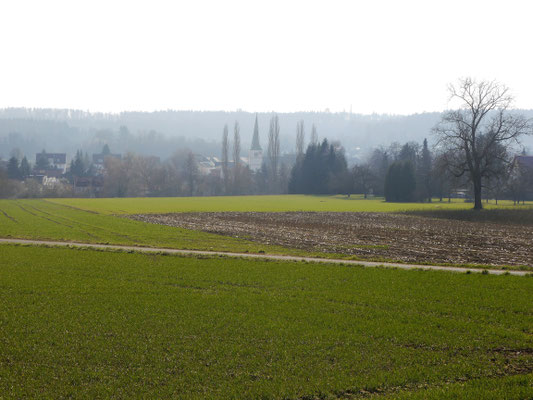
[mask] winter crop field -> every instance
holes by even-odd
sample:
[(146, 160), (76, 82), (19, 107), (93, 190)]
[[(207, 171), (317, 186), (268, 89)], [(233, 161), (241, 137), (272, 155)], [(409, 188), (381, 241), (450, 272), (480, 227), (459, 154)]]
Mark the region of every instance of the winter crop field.
[[(246, 240), (191, 230), (152, 224), (148, 224), (121, 217), (91, 212), (43, 200), (0, 200), (0, 237), (8, 238), (41, 239), (68, 241), (84, 243), (98, 243), (176, 248), (200, 250), (209, 250), (243, 252), (251, 252), (256, 253), (260, 251), (272, 253), (285, 253), (286, 249), (273, 246), (262, 245)], [(294, 254), (302, 254), (300, 250)]]
[[(0, 244), (0, 398), (177, 398), (206, 399), (235, 398), (334, 399), (338, 398), (429, 399), (464, 398), (487, 399), (524, 399), (533, 397), (533, 350), (532, 277), (392, 269), (207, 255), (194, 257), (125, 251), (4, 244)], [(346, 196), (241, 196), (208, 198), (0, 200), (0, 237), (245, 253), (292, 255), (472, 266), (485, 269), (519, 269), (532, 272), (533, 211), (531, 205), (489, 204), (486, 211), (473, 213), (464, 201), (397, 204)]]
[[(400, 262), (456, 264), (495, 268), (533, 269), (533, 256), (528, 239), (533, 235), (533, 211), (530, 205), (514, 206), (508, 202), (500, 202), (499, 206), (488, 204), (489, 209), (477, 214), (468, 210), (471, 205), (462, 201), (425, 203), (387, 203), (376, 199), (368, 200), (338, 196), (239, 196), (235, 197), (188, 198), (70, 199), (40, 200), (0, 200), (0, 237), (144, 246), (195, 250), (296, 255)], [(234, 212), (240, 208), (249, 212)], [(311, 211), (293, 211), (306, 208)], [(468, 221), (481, 218), (485, 221)]]
[(323, 398), (444, 399), (448, 398), (497, 399), (524, 399), (533, 397), (533, 318), (530, 310), (533, 279), (525, 277), (396, 270), (225, 258), (197, 258), (100, 251), (2, 245), (0, 249), (0, 393), (7, 398), (215, 398)]
[[(472, 203), (467, 203), (462, 199), (452, 199), (452, 203), (435, 201), (431, 203), (387, 203), (381, 198), (363, 199), (361, 195), (349, 196), (273, 195), (263, 196), (236, 196), (202, 197), (154, 198), (114, 198), (92, 199), (51, 199), (47, 201), (104, 214), (134, 214), (157, 213), (194, 212), (274, 212), (303, 211), (320, 212), (324, 211), (335, 212), (394, 212), (420, 210), (458, 209), (467, 209), (472, 208)], [(487, 208), (501, 207), (499, 208), (513, 207), (513, 203), (509, 201), (500, 201), (497, 207), (493, 201), (486, 204)]]

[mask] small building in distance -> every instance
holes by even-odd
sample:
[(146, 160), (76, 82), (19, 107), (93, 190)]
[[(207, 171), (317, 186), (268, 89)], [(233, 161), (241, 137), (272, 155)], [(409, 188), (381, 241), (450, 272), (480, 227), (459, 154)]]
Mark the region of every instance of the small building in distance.
[(59, 174), (59, 176), (65, 173), (67, 169), (67, 157), (66, 153), (48, 153), (44, 152), (36, 153), (36, 164), (37, 170), (39, 165), (47, 165), (47, 169), (42, 169), (42, 171), (56, 171), (55, 175)]
[(531, 174), (533, 174), (533, 156), (521, 155), (515, 157), (513, 167), (522, 169), (522, 170), (526, 171)]
[(36, 181), (40, 184), (46, 187), (53, 187), (60, 184), (61, 182), (60, 178), (59, 177), (43, 175), (31, 175), (30, 178), (35, 180)]
[(93, 154), (92, 157), (92, 163), (94, 167), (97, 174), (102, 174), (105, 167), (105, 161), (107, 158), (111, 158), (119, 160), (121, 160), (121, 154), (103, 153), (99, 153), (97, 154)]
[(211, 173), (211, 171), (215, 170), (216, 168), (216, 163), (213, 157), (209, 157), (199, 154), (193, 154), (194, 158), (195, 161), (198, 167), (198, 172), (202, 175), (207, 175)]
[(74, 181), (73, 186), (75, 194), (84, 194), (92, 196), (97, 196), (102, 192), (104, 184), (104, 180), (102, 176), (91, 176), (87, 177), (74, 177)]

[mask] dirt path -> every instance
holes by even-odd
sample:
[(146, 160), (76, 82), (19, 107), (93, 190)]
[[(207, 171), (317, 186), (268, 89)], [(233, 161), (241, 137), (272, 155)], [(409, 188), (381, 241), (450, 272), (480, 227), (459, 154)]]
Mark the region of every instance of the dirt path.
[(527, 271), (502, 270), (484, 270), (471, 268), (429, 265), (405, 264), (394, 263), (362, 261), (335, 259), (325, 259), (305, 257), (265, 254), (233, 253), (227, 252), (188, 250), (160, 248), (97, 244), (39, 240), (13, 239), (0, 238), (0, 243), (17, 244), (54, 246), (103, 249), (148, 252), (161, 252), (169, 254), (194, 255), (219, 256), (235, 257), (255, 259), (265, 259), (285, 261), (302, 261), (318, 263), (328, 263), (370, 267), (383, 267), (396, 268), (408, 270), (418, 269), (427, 270), (434, 270), (465, 273), (469, 271), (473, 273), (479, 273), (486, 271), (490, 274), (499, 275), (505, 274), (525, 276), (531, 273)]

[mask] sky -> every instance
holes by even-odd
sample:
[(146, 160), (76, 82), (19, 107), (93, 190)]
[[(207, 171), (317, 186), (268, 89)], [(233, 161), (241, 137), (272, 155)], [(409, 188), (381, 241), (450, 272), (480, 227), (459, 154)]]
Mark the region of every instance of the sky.
[(0, 107), (69, 108), (102, 112), (176, 110), (242, 110), (256, 112), (330, 111), (335, 112), (406, 114), (443, 110), (450, 107), (447, 85), (467, 76), (477, 79), (496, 79), (511, 88), (517, 108), (533, 109), (533, 46), (532, 1), (449, 0), (417, 1), (352, 0), (262, 1), (159, 1), (3, 0), (0, 6)]

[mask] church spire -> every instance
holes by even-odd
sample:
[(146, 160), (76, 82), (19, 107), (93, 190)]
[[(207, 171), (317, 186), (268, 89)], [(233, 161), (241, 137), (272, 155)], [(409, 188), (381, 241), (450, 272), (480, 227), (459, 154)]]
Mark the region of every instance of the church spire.
[(258, 118), (256, 113), (256, 115), (253, 137), (252, 141), (251, 150), (262, 150), (262, 149), (259, 142), (259, 137), (258, 122)]

